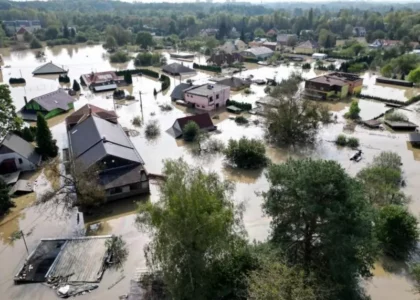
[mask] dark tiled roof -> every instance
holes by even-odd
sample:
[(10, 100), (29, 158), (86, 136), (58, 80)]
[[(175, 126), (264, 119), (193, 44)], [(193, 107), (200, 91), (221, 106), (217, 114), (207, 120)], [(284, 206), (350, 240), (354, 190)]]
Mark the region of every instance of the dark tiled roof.
[(21, 27), (17, 32), (16, 34), (24, 34), (28, 31), (24, 28), (26, 27)]
[(232, 88), (236, 88), (250, 85), (250, 82), (247, 81), (237, 77), (230, 77), (232, 78), (227, 78), (215, 81), (218, 83), (218, 84), (228, 86)]
[(45, 64), (36, 68), (33, 72), (34, 75), (51, 74), (60, 74), (67, 73), (67, 70), (64, 69), (56, 65), (51, 62), (49, 62)]
[(57, 89), (59, 90), (46, 94), (42, 95), (31, 100), (36, 102), (46, 110), (51, 111), (57, 108), (61, 109), (65, 111), (69, 110), (69, 104), (74, 102), (75, 101), (67, 92), (62, 89)]
[(187, 83), (181, 83), (175, 87), (171, 94), (171, 98), (174, 99), (179, 100), (183, 100), (184, 98), (184, 90), (191, 87), (191, 85)]
[(107, 120), (111, 122), (116, 123), (118, 118), (115, 112), (113, 111), (109, 111), (96, 106), (89, 104), (87, 104), (82, 107), (66, 118), (65, 122), (66, 122), (67, 127), (70, 127), (76, 125), (76, 124), (81, 122), (91, 116), (95, 116), (102, 119)]
[(35, 147), (31, 144), (15, 134), (9, 132), (3, 140), (1, 145), (0, 146), (5, 146), (16, 153), (25, 158), (34, 164), (37, 165), (40, 163), (41, 157), (36, 151)]
[(182, 131), (186, 124), (191, 121), (195, 122), (199, 127), (200, 129), (205, 130), (203, 129), (211, 130), (215, 128), (215, 127), (208, 113), (204, 113), (202, 114), (194, 115), (181, 118), (177, 119), (174, 123), (174, 124), (170, 129), (170, 133), (176, 137), (177, 138), (181, 136), (182, 135)]
[(178, 63), (171, 63), (173, 64), (166, 65), (162, 67), (162, 70), (165, 72), (172, 74), (178, 74), (189, 73), (193, 73), (197, 72), (195, 70)]

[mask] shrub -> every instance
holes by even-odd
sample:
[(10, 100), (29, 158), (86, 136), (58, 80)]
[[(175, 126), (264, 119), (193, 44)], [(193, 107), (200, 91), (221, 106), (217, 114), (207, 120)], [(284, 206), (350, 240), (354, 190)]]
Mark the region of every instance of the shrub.
[(194, 63), (193, 64), (193, 68), (195, 69), (199, 69), (213, 72), (220, 73), (221, 71), (221, 67), (219, 66), (205, 65), (201, 65)]
[(136, 56), (136, 57), (134, 62), (135, 66), (158, 66), (162, 65), (163, 60), (163, 56), (162, 55), (158, 53), (142, 52)]
[(78, 34), (75, 39), (76, 42), (78, 43), (82, 43), (87, 42), (87, 39), (84, 35)]
[(170, 78), (167, 76), (163, 74), (162, 73), (159, 80), (163, 83), (161, 83), (161, 90), (163, 91), (169, 88), (170, 84)]
[(64, 75), (59, 75), (58, 81), (61, 83), (70, 83), (70, 79), (67, 74), (62, 74)]
[(9, 192), (9, 190), (6, 183), (4, 182), (2, 178), (0, 178), (0, 216), (1, 216), (8, 212), (9, 209), (15, 206), (14, 202), (11, 199), (8, 192)]
[(244, 118), (246, 117), (240, 116), (238, 116), (235, 118), (235, 122), (238, 124), (247, 124), (249, 123), (248, 119)]
[(213, 153), (223, 152), (225, 149), (225, 144), (221, 141), (217, 139), (209, 139), (205, 146), (208, 152)]
[(127, 54), (127, 53), (120, 51), (118, 51), (110, 56), (110, 61), (113, 63), (122, 63), (126, 62), (130, 60), (130, 58)]
[(340, 146), (344, 146), (343, 147), (347, 145), (347, 137), (345, 135), (341, 134), (339, 135), (338, 135), (335, 141), (336, 144)]
[(72, 89), (76, 92), (80, 91), (81, 89), (79, 83), (75, 80), (74, 80)]
[(169, 111), (173, 110), (173, 106), (169, 104), (164, 104), (160, 106), (160, 109), (163, 111)]
[(252, 105), (248, 103), (243, 102), (239, 102), (232, 100), (227, 100), (226, 105), (228, 106), (232, 105), (237, 107), (241, 109), (241, 110), (248, 111), (252, 109)]
[(118, 90), (114, 90), (113, 94), (113, 98), (118, 99), (123, 99), (125, 96), (125, 92), (124, 90), (120, 90), (116, 89)]
[(27, 81), (23, 78), (10, 78), (9, 80), (9, 84), (25, 84), (26, 82)]
[(146, 137), (150, 138), (154, 138), (158, 136), (160, 133), (160, 128), (158, 123), (157, 120), (150, 120), (146, 126), (145, 131)]
[(247, 139), (246, 137), (242, 137), (239, 141), (231, 139), (229, 140), (227, 149), (224, 152), (228, 161), (233, 165), (239, 168), (250, 169), (254, 169), (262, 167), (266, 165), (268, 160), (265, 154), (265, 148), (264, 144), (260, 141), (256, 139)]
[(251, 89), (250, 88), (246, 88), (244, 91), (244, 93), (248, 95), (253, 93)]
[(196, 122), (192, 121), (190, 121), (184, 126), (183, 131), (183, 139), (188, 142), (194, 141), (196, 139), (200, 132), (200, 129)]
[(347, 141), (347, 146), (352, 147), (350, 148), (355, 148), (359, 147), (359, 139), (354, 137), (349, 137)]
[(33, 49), (38, 49), (43, 47), (41, 43), (38, 39), (34, 38), (30, 43), (30, 48)]
[(375, 228), (375, 232), (381, 247), (386, 255), (388, 255), (396, 259), (400, 259), (402, 260), (408, 257), (415, 249), (419, 234), (417, 227), (418, 223), (416, 217), (411, 214), (405, 207), (397, 205), (389, 205), (382, 208), (379, 213)]
[(386, 120), (398, 122), (404, 122), (408, 121), (408, 118), (403, 113), (399, 112), (393, 112), (386, 114), (385, 117)]
[(350, 106), (349, 112), (347, 112), (344, 116), (347, 118), (354, 119), (358, 119), (359, 117), (360, 109), (358, 105), (358, 101), (354, 100), (353, 100)]
[(135, 116), (132, 121), (132, 124), (135, 126), (140, 127), (142, 124), (142, 120), (140, 116)]
[(311, 69), (311, 64), (309, 63), (305, 63), (302, 65), (302, 69)]

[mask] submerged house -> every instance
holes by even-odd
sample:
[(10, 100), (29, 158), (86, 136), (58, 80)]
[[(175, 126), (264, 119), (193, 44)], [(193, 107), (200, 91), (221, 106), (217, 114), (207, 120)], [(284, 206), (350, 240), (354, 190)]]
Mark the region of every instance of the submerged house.
[(206, 84), (198, 86), (194, 86), (184, 91), (184, 99), (187, 105), (194, 107), (197, 109), (210, 111), (216, 109), (220, 107), (226, 106), (226, 103), (230, 96), (230, 90), (229, 86), (223, 85), (218, 83), (214, 84)]
[(162, 71), (168, 74), (173, 76), (190, 75), (195, 75), (196, 73), (196, 71), (195, 70), (178, 63), (171, 63), (173, 64), (169, 64), (162, 67)]
[(311, 40), (307, 40), (307, 41), (300, 43), (294, 48), (295, 53), (310, 54), (312, 54), (318, 52), (320, 48), (319, 44), (315, 41)]
[(184, 100), (185, 99), (184, 95), (184, 91), (193, 86), (191, 85), (193, 84), (185, 83), (181, 83), (175, 87), (172, 92), (170, 96), (172, 101), (180, 100)]
[(0, 174), (5, 174), (12, 173), (18, 171), (31, 171), (36, 169), (41, 163), (41, 156), (36, 152), (36, 148), (30, 143), (13, 133), (9, 132), (2, 141), (0, 145)]
[(19, 112), (23, 120), (32, 121), (36, 121), (38, 112), (39, 113), (43, 114), (46, 119), (48, 119), (60, 114), (67, 112), (74, 108), (74, 99), (67, 92), (62, 89), (57, 89), (59, 90), (53, 92), (36, 97), (32, 99), (28, 102), (25, 96), (25, 104)]
[(229, 66), (234, 64), (243, 62), (243, 57), (238, 53), (227, 53), (223, 51), (219, 51), (215, 53), (214, 53), (207, 59), (207, 63), (219, 66), (223, 66), (225, 65)]
[(34, 74), (32, 75), (43, 75), (62, 74), (67, 74), (68, 72), (68, 70), (66, 70), (63, 68), (56, 65), (51, 62), (49, 62), (45, 64), (36, 68), (32, 73)]
[(355, 74), (338, 72), (334, 72), (328, 74), (316, 77), (305, 81), (305, 92), (306, 96), (313, 98), (323, 99), (324, 100), (333, 97), (343, 98), (356, 93), (360, 93), (363, 83), (363, 78), (362, 78)]
[(81, 76), (81, 81), (82, 85), (87, 86), (91, 90), (95, 92), (101, 92), (113, 90), (117, 89), (119, 87), (127, 84), (125, 81), (123, 76), (119, 76), (113, 71), (106, 71), (104, 72), (99, 72), (95, 73), (93, 72), (89, 74), (85, 74)]
[(208, 113), (204, 113), (202, 114), (194, 115), (181, 118), (178, 118), (174, 123), (171, 128), (170, 128), (166, 131), (175, 137), (176, 138), (180, 138), (183, 134), (183, 130), (185, 126), (187, 123), (192, 121), (196, 123), (202, 131), (212, 131), (217, 129), (217, 128), (213, 123)]
[(98, 111), (97, 109), (91, 107), (89, 108), (84, 108), (81, 114), (78, 110), (66, 120), (69, 145), (69, 153), (77, 167), (82, 169), (82, 171), (87, 171), (91, 168), (98, 168), (100, 184), (104, 187), (106, 194), (107, 201), (120, 199), (135, 195), (149, 193), (149, 183), (148, 174), (144, 166), (144, 162), (122, 127), (110, 114)]
[(232, 91), (239, 91), (246, 88), (250, 87), (251, 83), (251, 81), (246, 80), (236, 77), (229, 77), (231, 78), (213, 79), (213, 80), (222, 85), (229, 86)]
[(24, 38), (26, 33), (30, 34), (29, 33), (25, 28), (26, 27), (21, 27), (16, 33), (16, 40), (20, 42), (24, 42), (25, 39)]
[(248, 58), (260, 60), (264, 60), (270, 57), (274, 54), (274, 51), (269, 48), (262, 46), (258, 47), (256, 47), (245, 50), (241, 52), (241, 55), (246, 58)]
[(75, 112), (69, 116), (65, 119), (66, 127), (69, 129), (73, 128), (74, 126), (83, 121), (91, 116), (94, 116), (114, 123), (118, 123), (118, 117), (114, 111), (106, 110), (91, 104), (86, 104)]

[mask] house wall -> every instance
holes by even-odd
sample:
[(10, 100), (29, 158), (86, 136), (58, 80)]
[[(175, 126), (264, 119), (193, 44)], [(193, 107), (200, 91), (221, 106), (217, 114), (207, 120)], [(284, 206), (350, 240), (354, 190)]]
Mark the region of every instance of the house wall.
[(16, 40), (20, 42), (24, 42), (24, 34), (17, 34), (16, 36)]
[(363, 79), (361, 79), (356, 81), (350, 82), (349, 83), (349, 87), (348, 92), (352, 94), (357, 94), (361, 92), (363, 85)]
[(148, 180), (129, 185), (128, 185), (116, 188), (109, 189), (105, 191), (106, 193), (106, 201), (113, 201), (133, 196), (138, 195), (144, 194), (148, 194), (150, 191), (149, 186), (149, 182)]
[(269, 53), (258, 55), (257, 58), (263, 60), (264, 60), (272, 56), (274, 53), (272, 52), (273, 53)]
[[(231, 88), (227, 87), (218, 92), (213, 92), (211, 96), (207, 97), (191, 94), (187, 92), (185, 94), (185, 101), (188, 103), (194, 104), (195, 108), (203, 110), (210, 111), (217, 108), (217, 107), (221, 107), (226, 106), (226, 101), (229, 99), (230, 95), (230, 89)], [(214, 101), (210, 101), (210, 97), (212, 97)], [(217, 99), (217, 95), (219, 95), (219, 99)]]
[[(9, 159), (14, 158), (17, 169), (21, 171), (28, 171), (35, 170), (36, 168), (36, 166), (31, 162), (25, 158), (14, 152), (10, 152), (12, 153), (8, 153), (0, 154), (0, 163), (7, 159)], [(18, 160), (21, 159), (21, 162)]]
[[(45, 119), (48, 119), (54, 117), (58, 115), (67, 112), (59, 108), (57, 108), (49, 112), (45, 115)], [(74, 103), (69, 103), (69, 107), (67, 111), (68, 111), (74, 108)]]
[(252, 52), (248, 51), (242, 51), (241, 54), (243, 57), (248, 58), (252, 58), (256, 59), (257, 58)]
[(311, 54), (315, 53), (315, 50), (310, 48), (304, 48), (296, 47), (295, 49), (295, 53), (302, 53)]

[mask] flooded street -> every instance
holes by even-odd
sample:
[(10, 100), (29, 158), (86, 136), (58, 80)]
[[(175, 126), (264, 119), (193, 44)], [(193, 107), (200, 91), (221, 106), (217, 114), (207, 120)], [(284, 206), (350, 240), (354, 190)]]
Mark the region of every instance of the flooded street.
[[(88, 103), (107, 109), (115, 108), (122, 126), (139, 131), (139, 135), (130, 138), (145, 162), (145, 166), (150, 173), (161, 174), (164, 159), (182, 158), (190, 164), (214, 171), (236, 183), (235, 201), (245, 203), (244, 222), (250, 240), (264, 241), (270, 233), (269, 219), (263, 215), (261, 207), (262, 199), (256, 193), (269, 189), (264, 170), (243, 172), (227, 167), (221, 154), (205, 154), (197, 157), (188, 145), (174, 139), (166, 130), (171, 127), (176, 119), (185, 115), (185, 108), (174, 105), (174, 109), (163, 113), (158, 105), (171, 103), (170, 95), (173, 88), (180, 82), (180, 78), (171, 78), (170, 89), (154, 97), (153, 90), (160, 90), (161, 83), (148, 77), (133, 76), (133, 85), (124, 89), (138, 100), (130, 105), (114, 105), (111, 93), (92, 94), (87, 88), (82, 88), (82, 94), (75, 103), (75, 110)], [(397, 134), (386, 131), (372, 131), (358, 126), (353, 130), (346, 127), (346, 120), (342, 117), (348, 110), (350, 101), (327, 104), (337, 118), (337, 123), (322, 128), (317, 145), (311, 149), (282, 150), (275, 148), (267, 148), (268, 157), (277, 164), (291, 157), (310, 157), (337, 160), (352, 176), (372, 161), (373, 157), (383, 151), (395, 151), (402, 157), (404, 174), (407, 185), (403, 191), (412, 197), (410, 208), (415, 215), (420, 216), (420, 152), (408, 146), (406, 133)], [(40, 284), (14, 286), (13, 278), (27, 255), (23, 240), (12, 241), (9, 236), (19, 229), (25, 233), (29, 251), (33, 250), (41, 238), (65, 237), (82, 234), (74, 213), (66, 214), (47, 205), (40, 207), (29, 206), (35, 196), (18, 200), (17, 207), (8, 215), (0, 220), (0, 299), (57, 299), (54, 291)], [(11, 86), (11, 92), (17, 111), (24, 105), (24, 95), (29, 99), (55, 90), (59, 87), (58, 76), (32, 77), (32, 71), (41, 64), (50, 61), (69, 70), (68, 76), (72, 80), (93, 71), (120, 70), (134, 67), (133, 62), (122, 64), (111, 64), (102, 46), (75, 45), (77, 46), (45, 48), (45, 61), (36, 60), (34, 51), (12, 52), (2, 49), (4, 64), (12, 67), (2, 69), (2, 81), (7, 84), (10, 77), (25, 77), (26, 86)], [(115, 299), (129, 291), (129, 280), (146, 267), (142, 248), (149, 242), (147, 234), (138, 231), (135, 225), (136, 201), (146, 201), (147, 197), (117, 201), (106, 206), (99, 216), (84, 216), (84, 229), (88, 235), (116, 234), (122, 236), (129, 246), (129, 257), (122, 271), (106, 270), (98, 289), (79, 299)], [(386, 271), (378, 265), (375, 270), (375, 277), (365, 284), (373, 300), (399, 299), (404, 300), (417, 299), (411, 291), (411, 284), (403, 271), (392, 273)], [(235, 123), (224, 110), (219, 110), (220, 120), (214, 120), (221, 133), (213, 133), (211, 137), (226, 142), (231, 138), (239, 139), (242, 135), (255, 138), (263, 138), (264, 129), (261, 121), (259, 125), (240, 126)], [(311, 78), (322, 73), (311, 70), (302, 72), (301, 67), (292, 64), (276, 67), (266, 67), (245, 71), (235, 76), (247, 77), (252, 74), (255, 79), (275, 78), (279, 80), (286, 78), (294, 71), (301, 73), (304, 78)], [(370, 92), (382, 91), (386, 95), (377, 95), (384, 98), (409, 99), (416, 90), (374, 85), (371, 75), (365, 74), (364, 89)], [(356, 163), (349, 160), (355, 151), (347, 148), (338, 148), (332, 141), (343, 131), (347, 134), (359, 138), (364, 155), (362, 162)], [(135, 128), (130, 121), (136, 116), (142, 116), (145, 123), (151, 120), (158, 120), (161, 135), (152, 140), (145, 139), (144, 128)], [(366, 100), (359, 100), (362, 119), (370, 119), (386, 111), (385, 104)], [(251, 85), (252, 94), (233, 93), (231, 99), (253, 104), (261, 97), (265, 96), (264, 86)], [(66, 130), (62, 118), (60, 122), (52, 123), (51, 130), (61, 149), (67, 146)], [(410, 107), (412, 111), (407, 114), (412, 122), (420, 125), (420, 114)], [(154, 201), (159, 198), (157, 185), (152, 184), (150, 199)], [(199, 72), (192, 80), (210, 78), (210, 73)], [(121, 277), (121, 273), (126, 276), (122, 281), (107, 289)], [(142, 109), (139, 100), (140, 91), (142, 95)], [(196, 62), (205, 63), (202, 56)]]

